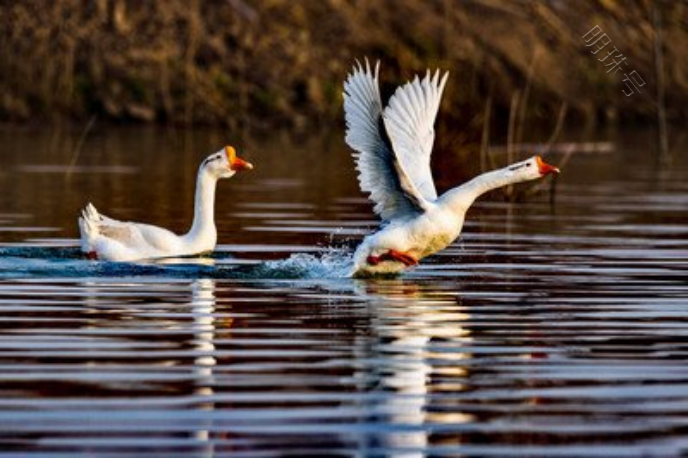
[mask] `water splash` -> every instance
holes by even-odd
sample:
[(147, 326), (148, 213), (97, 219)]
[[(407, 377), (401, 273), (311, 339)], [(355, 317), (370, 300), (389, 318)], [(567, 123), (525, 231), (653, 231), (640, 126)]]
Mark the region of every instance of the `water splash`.
[(306, 279), (333, 278), (343, 278), (350, 277), (353, 266), (353, 257), (351, 251), (347, 250), (330, 248), (325, 252), (317, 255), (301, 253), (294, 254), (285, 260), (269, 261), (260, 265), (259, 269), (267, 274), (266, 277), (271, 278), (302, 278)]

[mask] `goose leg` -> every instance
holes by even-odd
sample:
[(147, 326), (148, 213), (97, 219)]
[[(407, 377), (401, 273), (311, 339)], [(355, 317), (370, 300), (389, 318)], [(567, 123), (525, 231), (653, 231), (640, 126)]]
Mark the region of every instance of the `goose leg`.
[(417, 260), (412, 256), (406, 253), (395, 250), (389, 250), (389, 251), (378, 256), (371, 255), (367, 257), (367, 263), (374, 266), (384, 261), (395, 261), (400, 262), (407, 266), (412, 266), (418, 264), (418, 260)]
[(407, 253), (394, 250), (390, 250), (385, 254), (382, 255), (387, 259), (397, 261), (402, 263), (408, 266), (412, 266), (418, 264), (418, 260), (417, 260), (412, 256)]

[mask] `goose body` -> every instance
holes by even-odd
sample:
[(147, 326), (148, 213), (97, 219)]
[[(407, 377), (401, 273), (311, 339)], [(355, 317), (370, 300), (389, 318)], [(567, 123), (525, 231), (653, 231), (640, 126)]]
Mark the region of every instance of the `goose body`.
[(345, 141), (353, 149), (361, 190), (368, 193), (382, 222), (380, 230), (364, 238), (354, 254), (353, 276), (397, 273), (417, 264), (419, 260), (445, 248), (460, 236), (467, 210), (479, 196), (491, 190), (507, 185), (536, 179), (560, 171), (537, 156), (501, 169), (485, 173), (462, 185), (452, 189), (438, 197), (430, 169), (430, 157), (434, 140), (434, 123), (448, 74), (440, 75), (439, 71), (414, 80), (398, 88), (390, 99), (387, 107), (383, 108), (378, 84), (379, 62), (372, 71), (367, 61), (365, 66), (357, 65), (349, 75), (344, 86), (344, 106), (347, 129)]
[(227, 147), (205, 158), (198, 170), (195, 195), (194, 218), (191, 229), (185, 235), (178, 235), (164, 228), (142, 223), (119, 221), (100, 214), (90, 202), (83, 210), (79, 222), (81, 249), (88, 258), (111, 261), (131, 261), (178, 256), (193, 256), (213, 251), (217, 241), (217, 232), (214, 220), (214, 204), (216, 185), (219, 179), (232, 177), (237, 171), (253, 168), (251, 164), (237, 157), (234, 148)]

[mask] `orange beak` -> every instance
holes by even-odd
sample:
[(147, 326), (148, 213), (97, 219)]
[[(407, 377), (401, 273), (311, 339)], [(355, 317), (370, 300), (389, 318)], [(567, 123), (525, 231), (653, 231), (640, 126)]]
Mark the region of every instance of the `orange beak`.
[(225, 147), (225, 151), (231, 170), (236, 171), (249, 170), (253, 169), (253, 165), (250, 163), (238, 157), (234, 148), (230, 146)]
[(253, 170), (253, 165), (250, 163), (238, 157), (235, 157), (233, 161), (230, 164), (230, 168), (235, 171), (249, 170)]
[(544, 162), (540, 156), (536, 156), (536, 160), (538, 167), (539, 173), (543, 176), (553, 173), (558, 174), (560, 173), (560, 169), (545, 162)]

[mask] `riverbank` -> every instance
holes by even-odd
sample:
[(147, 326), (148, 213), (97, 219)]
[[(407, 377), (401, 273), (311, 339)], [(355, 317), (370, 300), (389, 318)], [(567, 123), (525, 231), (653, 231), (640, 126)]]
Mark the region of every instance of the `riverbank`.
[[(356, 58), (382, 59), (383, 93), (428, 67), (450, 70), (451, 76), (441, 110), (442, 123), (462, 126), (462, 134), (475, 138), (482, 130), (485, 112), (489, 109), (493, 121), (504, 123), (515, 115), (522, 127), (553, 128), (562, 106), (567, 106), (568, 119), (580, 124), (596, 125), (602, 122), (654, 121), (656, 112), (655, 19), (660, 18), (667, 111), (670, 120), (685, 120), (688, 114), (688, 62), (682, 55), (688, 44), (688, 7), (685, 3), (639, 2), (633, 5), (591, 0), (575, 2), (501, 2), (488, 0), (420, 2), (410, 0), (366, 2), (257, 2), (234, 0), (228, 2), (161, 0), (133, 4), (122, 0), (101, 0), (89, 3), (60, 0), (47, 4), (32, 0), (0, 7), (0, 22), (5, 32), (0, 63), (0, 120), (18, 122), (64, 119), (85, 123), (94, 117), (102, 120), (192, 125), (219, 125), (237, 130), (279, 127), (306, 129), (342, 122), (341, 103), (342, 81)], [(623, 74), (635, 71), (645, 84), (629, 97)], [(608, 38), (586, 43), (584, 35), (597, 25)], [(608, 64), (616, 58), (625, 60), (613, 74)], [(608, 39), (611, 43), (594, 56), (590, 51)], [(599, 60), (614, 48), (619, 52), (606, 61)]]

